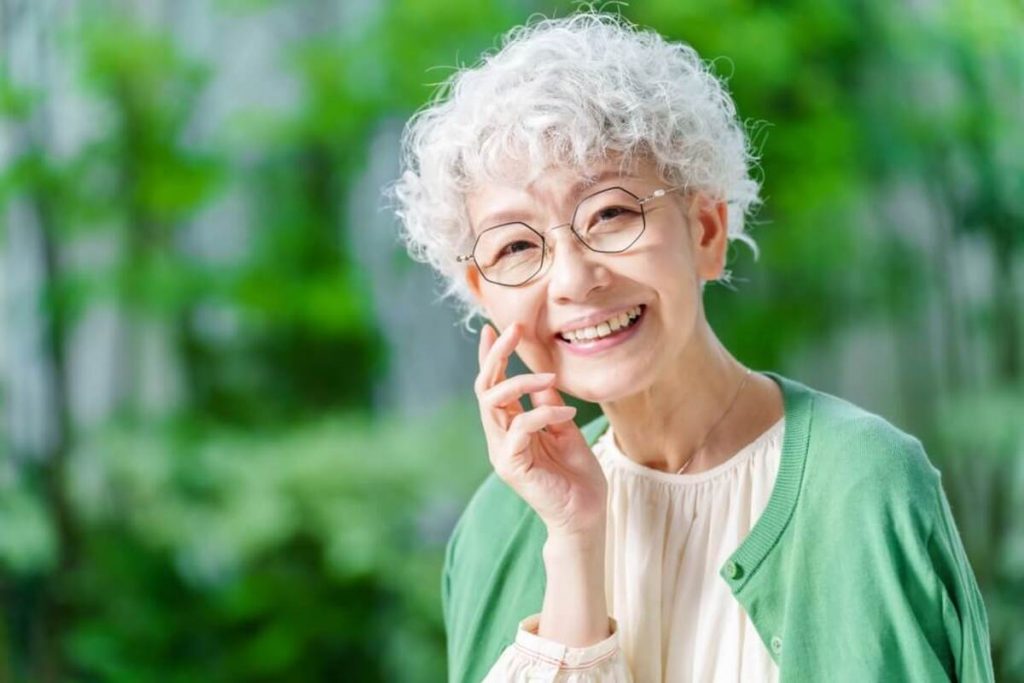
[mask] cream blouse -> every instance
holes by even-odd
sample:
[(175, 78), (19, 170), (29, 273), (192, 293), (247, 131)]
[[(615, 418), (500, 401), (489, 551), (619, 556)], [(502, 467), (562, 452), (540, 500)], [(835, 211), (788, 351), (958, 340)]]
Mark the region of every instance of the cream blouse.
[(571, 648), (537, 636), (539, 613), (522, 619), (514, 643), (506, 648), (484, 682), (489, 683), (531, 683), (535, 681), (563, 681), (581, 683), (620, 683), (778, 681), (778, 669), (750, 620), (717, 572), (745, 537), (767, 505), (779, 467), (784, 429), (784, 417), (721, 465), (697, 474), (671, 474), (648, 468), (629, 459), (618, 448), (610, 425), (592, 447), (608, 479), (609, 495), (606, 555), (606, 587), (611, 635), (602, 642), (583, 648)]

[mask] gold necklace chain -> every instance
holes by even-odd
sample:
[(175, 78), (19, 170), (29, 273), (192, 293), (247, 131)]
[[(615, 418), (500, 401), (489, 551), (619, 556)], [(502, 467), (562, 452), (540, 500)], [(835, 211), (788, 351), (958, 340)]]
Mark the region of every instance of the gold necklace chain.
[(683, 466), (675, 474), (682, 474), (683, 472), (693, 460), (704, 444), (707, 439), (713, 431), (721, 422), (730, 411), (734, 405), (751, 372), (748, 367), (730, 402), (726, 409), (706, 433), (704, 437), (693, 453)]

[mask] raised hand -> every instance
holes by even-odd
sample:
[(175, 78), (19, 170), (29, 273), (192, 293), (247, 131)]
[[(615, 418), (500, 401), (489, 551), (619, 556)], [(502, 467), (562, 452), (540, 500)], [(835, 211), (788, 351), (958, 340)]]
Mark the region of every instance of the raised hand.
[[(506, 378), (508, 360), (521, 338), (521, 328), (514, 322), (499, 337), (489, 324), (481, 330), (479, 349), (480, 370), (474, 385), (488, 446), (490, 460), (498, 476), (504, 481), (534, 509), (548, 528), (549, 537), (582, 538), (600, 532), (605, 523), (607, 483), (599, 463), (572, 419), (577, 409), (565, 405), (555, 387), (556, 377), (553, 373), (527, 374)], [(527, 412), (520, 403), (520, 398), (528, 392), (534, 407)]]

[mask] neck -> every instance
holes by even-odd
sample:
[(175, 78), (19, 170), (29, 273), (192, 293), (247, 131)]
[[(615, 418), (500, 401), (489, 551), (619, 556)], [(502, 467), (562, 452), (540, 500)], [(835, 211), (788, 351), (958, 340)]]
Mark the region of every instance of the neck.
[(721, 464), (775, 421), (782, 415), (782, 396), (771, 379), (752, 373), (738, 396), (736, 392), (747, 369), (727, 351), (701, 316), (689, 343), (676, 355), (672, 366), (643, 391), (601, 406), (611, 425), (617, 445), (627, 457), (649, 468), (675, 473), (686, 464), (686, 474), (696, 474)]

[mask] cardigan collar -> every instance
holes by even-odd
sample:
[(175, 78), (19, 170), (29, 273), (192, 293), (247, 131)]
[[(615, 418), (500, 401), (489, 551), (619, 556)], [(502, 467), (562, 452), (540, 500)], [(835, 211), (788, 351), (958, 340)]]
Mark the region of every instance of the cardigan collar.
[[(783, 396), (785, 424), (779, 470), (766, 507), (746, 537), (719, 570), (719, 574), (729, 585), (734, 594), (743, 587), (775, 545), (792, 516), (799, 496), (807, 455), (814, 394), (804, 384), (770, 371), (759, 371), (778, 383)], [(591, 447), (608, 426), (608, 418), (602, 414), (581, 429)]]

